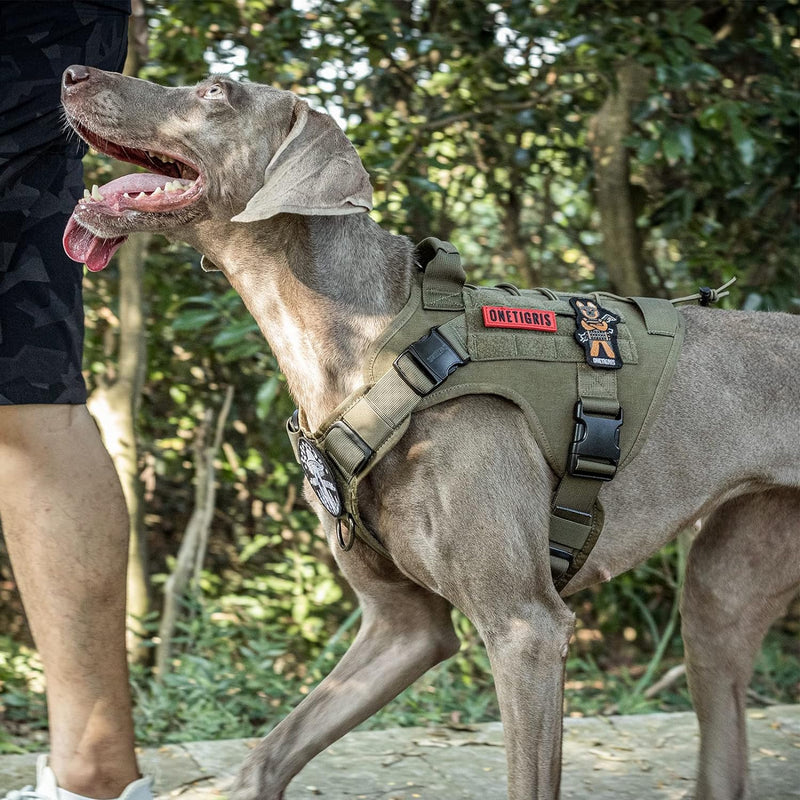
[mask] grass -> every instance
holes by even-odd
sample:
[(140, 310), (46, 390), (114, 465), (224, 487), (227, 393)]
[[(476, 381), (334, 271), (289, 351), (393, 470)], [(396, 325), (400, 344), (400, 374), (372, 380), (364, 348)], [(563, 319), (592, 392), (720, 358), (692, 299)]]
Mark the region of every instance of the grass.
[[(143, 744), (260, 736), (294, 708), (345, 650), (344, 636), (318, 657), (312, 673), (294, 659), (285, 639), (252, 639), (247, 646), (232, 646), (229, 636), (205, 623), (203, 639), (195, 642), (197, 649), (177, 656), (174, 671), (161, 682), (154, 681), (148, 669), (136, 665), (132, 672), (137, 738)], [(365, 730), (397, 726), (477, 723), (500, 718), (485, 651), (469, 630), (467, 644), (457, 656), (433, 669), (360, 727)], [(639, 690), (649, 662), (642, 660), (610, 666), (602, 650), (597, 654), (574, 655), (568, 659), (564, 712), (574, 717), (616, 713), (628, 714), (686, 710), (692, 708), (684, 677), (652, 700)], [(46, 748), (46, 719), (40, 667), (34, 653), (4, 638), (0, 639), (2, 674), (0, 685), (0, 754)], [(800, 702), (800, 661), (788, 651), (792, 638), (772, 630), (758, 659), (752, 686), (757, 693), (779, 702)], [(662, 663), (662, 672), (681, 661), (673, 652)]]
[[(143, 744), (261, 736), (308, 694), (344, 653), (358, 627), (360, 612), (350, 609), (330, 635), (315, 634), (312, 642), (288, 630), (287, 620), (265, 618), (258, 603), (241, 605), (224, 597), (193, 602), (179, 629), (172, 672), (156, 681), (149, 666), (134, 665), (131, 673), (137, 740)], [(593, 613), (581, 616), (567, 665), (564, 712), (574, 716), (688, 710), (691, 706), (684, 676), (653, 698), (645, 696), (646, 687), (683, 659), (673, 598), (665, 594), (658, 603), (623, 586), (613, 590), (613, 598), (597, 591), (575, 602)], [(487, 656), (473, 627), (458, 613), (454, 619), (463, 644), (459, 654), (430, 671), (360, 727), (370, 729), (412, 725), (469, 724), (500, 718)], [(0, 754), (45, 748), (47, 727), (41, 664), (33, 651), (8, 637), (0, 637)], [(774, 628), (768, 635), (756, 664), (752, 687), (759, 697), (786, 703), (800, 702), (800, 662), (796, 635)], [(621, 625), (604, 611), (610, 602), (625, 609), (627, 624)]]

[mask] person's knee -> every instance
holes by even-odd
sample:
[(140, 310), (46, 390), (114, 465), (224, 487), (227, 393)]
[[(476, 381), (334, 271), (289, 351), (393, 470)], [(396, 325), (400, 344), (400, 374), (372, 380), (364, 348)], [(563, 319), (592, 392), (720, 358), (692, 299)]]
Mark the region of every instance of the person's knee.
[(85, 405), (49, 404), (23, 404), (21, 405), (0, 405), (0, 447), (26, 450), (46, 444), (55, 435), (68, 432), (72, 429), (83, 434), (87, 432), (91, 435), (97, 431)]
[(85, 406), (52, 405), (0, 407), (0, 509), (6, 536), (19, 558), (26, 549), (32, 553), (37, 551), (36, 541), (48, 540), (51, 554), (59, 547), (91, 573), (91, 584), (98, 593), (118, 594), (119, 572), (124, 572), (129, 531), (126, 503), (114, 465), (103, 445), (97, 427)]
[(51, 498), (58, 497), (61, 504), (86, 503), (88, 516), (95, 516), (102, 510), (106, 524), (127, 532), (127, 512), (124, 498), (114, 465), (104, 446), (97, 426), (85, 405), (43, 405), (0, 406), (0, 506), (16, 505), (24, 497), (41, 499), (42, 492)]

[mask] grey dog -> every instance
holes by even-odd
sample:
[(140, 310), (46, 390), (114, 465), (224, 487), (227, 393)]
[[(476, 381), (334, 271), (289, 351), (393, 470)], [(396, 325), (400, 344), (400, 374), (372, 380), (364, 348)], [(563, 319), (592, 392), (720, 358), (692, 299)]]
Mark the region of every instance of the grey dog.
[[(405, 436), (363, 482), (360, 497), (362, 513), (392, 555), (391, 562), (361, 545), (346, 552), (336, 547), (333, 521), (309, 492), (342, 571), (357, 592), (363, 611), (363, 625), (348, 652), (325, 680), (255, 748), (240, 772), (235, 791), (238, 800), (280, 800), (288, 783), (310, 759), (389, 701), (424, 672), (459, 649), (450, 610), (457, 607), (478, 627), (491, 661), (504, 726), (511, 800), (555, 798), (559, 794), (564, 663), (575, 619), (563, 597), (634, 567), (699, 518), (704, 521), (689, 556), (682, 608), (688, 679), (702, 730), (697, 798), (723, 800), (748, 797), (745, 694), (763, 634), (791, 599), (800, 579), (800, 459), (796, 437), (800, 428), (800, 320), (790, 315), (720, 311), (685, 308), (686, 340), (664, 405), (638, 458), (600, 491), (607, 518), (604, 531), (587, 562), (560, 594), (554, 588), (548, 560), (548, 514), (555, 480), (518, 407), (497, 397), (474, 396), (447, 402), (415, 415)], [(67, 118), (80, 135), (100, 151), (152, 170), (95, 189), (78, 205), (64, 238), (68, 253), (99, 270), (128, 233), (151, 230), (192, 245), (224, 272), (259, 324), (312, 428), (360, 384), (366, 350), (407, 300), (415, 267), (412, 243), (383, 230), (368, 216), (372, 189), (357, 154), (335, 123), (290, 92), (213, 77), (195, 87), (170, 88), (78, 66), (64, 72), (62, 96)]]

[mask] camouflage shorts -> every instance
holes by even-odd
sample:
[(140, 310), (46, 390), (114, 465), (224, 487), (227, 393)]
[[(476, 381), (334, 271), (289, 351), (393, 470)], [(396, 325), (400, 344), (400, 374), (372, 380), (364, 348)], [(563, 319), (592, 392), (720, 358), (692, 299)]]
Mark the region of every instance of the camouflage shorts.
[(0, 231), (0, 405), (38, 403), (85, 403), (86, 390), (81, 371), (83, 337), (82, 266), (67, 258), (60, 240), (75, 203), (83, 193), (82, 157), (86, 148), (64, 132), (60, 102), (60, 80), (63, 69), (72, 64), (85, 64), (120, 71), (125, 58), (127, 19), (123, 2), (1, 2), (0, 7)]

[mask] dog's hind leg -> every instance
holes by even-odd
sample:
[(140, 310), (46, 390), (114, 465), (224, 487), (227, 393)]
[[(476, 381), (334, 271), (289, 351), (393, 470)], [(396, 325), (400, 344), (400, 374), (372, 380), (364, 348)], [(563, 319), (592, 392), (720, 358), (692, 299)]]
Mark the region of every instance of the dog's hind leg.
[(351, 647), (333, 670), (306, 699), (259, 743), (242, 767), (232, 794), (233, 800), (280, 800), (288, 783), (313, 757), (382, 707), (430, 668), (458, 651), (459, 641), (452, 627), (450, 603), (407, 580), (378, 556), (371, 557), (381, 561), (374, 572), (369, 570), (367, 561), (356, 563), (361, 558), (353, 552), (345, 557), (342, 566), (348, 579), (358, 593), (363, 614), (362, 625)]
[(689, 686), (699, 721), (701, 741), (696, 800), (743, 800), (748, 794), (745, 699), (755, 660), (768, 626), (785, 610), (800, 580), (800, 491), (788, 489), (776, 489), (731, 500), (707, 519), (690, 552), (682, 601), (683, 632)]

